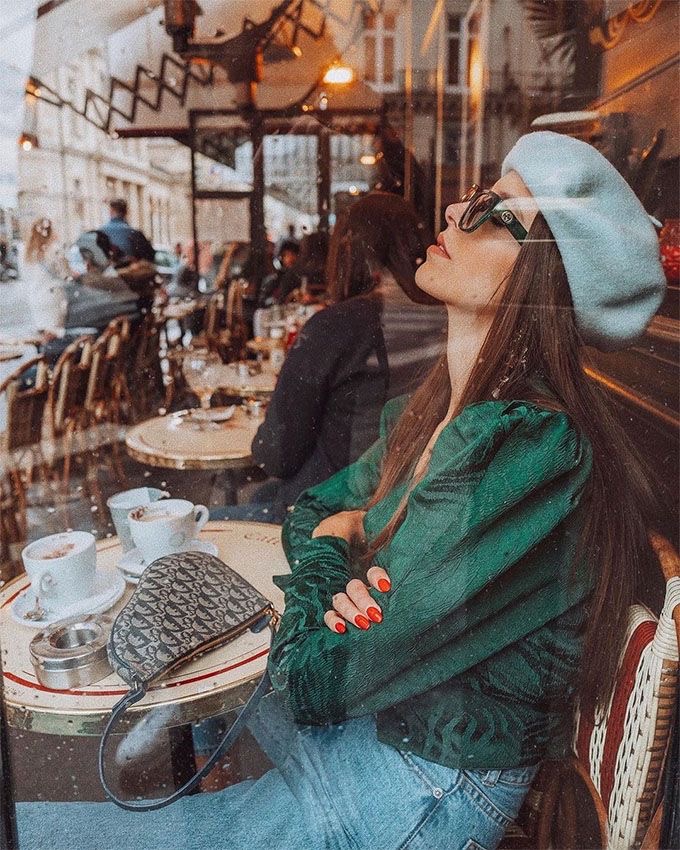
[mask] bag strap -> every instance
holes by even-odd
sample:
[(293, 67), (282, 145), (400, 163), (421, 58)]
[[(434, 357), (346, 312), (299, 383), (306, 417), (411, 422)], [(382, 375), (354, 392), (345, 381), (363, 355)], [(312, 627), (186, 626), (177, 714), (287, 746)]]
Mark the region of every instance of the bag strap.
[(257, 686), (243, 707), (233, 724), (226, 732), (212, 755), (203, 767), (183, 785), (169, 796), (151, 801), (127, 801), (120, 798), (111, 790), (105, 778), (104, 751), (114, 723), (130, 706), (141, 700), (146, 693), (146, 687), (139, 684), (134, 688), (114, 706), (100, 743), (98, 761), (100, 782), (108, 798), (121, 808), (130, 811), (153, 811), (166, 807), (194, 789), (199, 783), (212, 769), (223, 754), (231, 748), (254, 712), (261, 699), (268, 692), (270, 685), (269, 673), (265, 671)]

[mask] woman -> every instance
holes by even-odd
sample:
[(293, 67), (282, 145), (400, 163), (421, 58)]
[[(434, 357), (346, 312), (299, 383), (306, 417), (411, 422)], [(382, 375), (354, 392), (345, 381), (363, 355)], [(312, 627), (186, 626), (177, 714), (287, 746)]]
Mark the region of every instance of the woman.
[[(617, 429), (599, 393), (582, 377), (582, 342), (618, 349), (639, 337), (661, 301), (664, 287), (655, 235), (641, 205), (613, 167), (590, 145), (543, 131), (523, 137), (504, 160), (503, 175), (489, 191), (476, 190), (446, 210), (447, 225), (417, 276), (418, 286), (446, 303), (449, 319), (448, 353), (409, 402), (390, 401), (383, 415), (383, 436), (357, 463), (302, 495), (284, 526), (284, 544), (293, 573), (285, 578), (286, 608), (268, 661), (275, 692), (264, 699), (252, 728), (277, 766), (260, 780), (189, 800), (142, 826), (146, 845), (127, 827), (132, 847), (154, 847), (158, 829), (181, 845), (195, 823), (193, 847), (398, 848), (495, 848), (523, 800), (540, 760), (566, 750), (574, 697), (605, 704), (610, 693), (628, 606), (650, 559), (644, 508), (651, 499), (624, 435)], [(93, 827), (70, 806), (60, 818), (44, 806), (43, 832), (86, 829), (101, 840), (132, 821), (117, 812), (103, 832), (101, 815)]]
[(63, 289), (65, 281), (70, 276), (70, 270), (58, 243), (56, 232), (50, 219), (44, 217), (35, 220), (32, 225), (25, 253), (22, 276), (30, 290), (28, 302), (34, 327), (39, 331), (50, 329), (61, 324), (66, 307), (66, 299)]
[(243, 518), (282, 522), (288, 509), (305, 489), (322, 481), (359, 457), (378, 436), (381, 409), (386, 401), (413, 389), (442, 352), (445, 322), (444, 311), (437, 302), (417, 289), (414, 274), (425, 252), (417, 217), (410, 205), (398, 196), (376, 191), (357, 201), (337, 224), (331, 239), (327, 269), (331, 306), (310, 317), (287, 356), (265, 418), (253, 442), (253, 459), (266, 473), (280, 480), (260, 490), (252, 505), (226, 509), (221, 513), (229, 518)]

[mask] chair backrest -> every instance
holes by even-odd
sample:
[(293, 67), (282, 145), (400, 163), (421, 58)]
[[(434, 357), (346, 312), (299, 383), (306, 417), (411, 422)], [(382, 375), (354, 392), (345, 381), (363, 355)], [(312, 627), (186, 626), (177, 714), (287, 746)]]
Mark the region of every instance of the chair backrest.
[(90, 368), (92, 339), (88, 336), (82, 336), (70, 344), (62, 353), (54, 367), (47, 410), (53, 436), (57, 436), (63, 433), (69, 422), (77, 423), (83, 418)]
[(660, 800), (662, 777), (678, 693), (678, 623), (680, 619), (680, 566), (676, 556), (667, 555), (666, 562), (658, 552), (667, 582), (665, 602), (659, 620), (643, 605), (632, 605), (626, 641), (621, 656), (615, 688), (607, 709), (596, 715), (593, 711), (578, 713), (574, 747), (578, 760), (586, 769), (600, 797), (607, 817), (608, 847), (612, 850), (629, 850), (640, 845)]
[(135, 417), (140, 417), (149, 413), (153, 405), (163, 399), (165, 391), (161, 361), (161, 332), (162, 324), (150, 312), (132, 335), (128, 383), (132, 399)]
[(217, 334), (224, 328), (225, 318), (225, 297), (223, 292), (219, 291), (211, 296), (206, 306), (203, 318), (203, 331), (208, 341)]
[(11, 452), (40, 443), (42, 436), (42, 424), (49, 391), (48, 370), (47, 363), (43, 357), (38, 357), (24, 363), (7, 378), (0, 386), (0, 394), (4, 392), (6, 396), (7, 414), (6, 441), (5, 448)]
[(108, 326), (92, 345), (90, 369), (85, 400), (85, 410), (92, 416), (99, 416), (104, 410), (106, 403), (112, 396), (114, 390), (116, 374), (121, 365), (122, 347), (122, 341), (115, 322), (114, 327)]

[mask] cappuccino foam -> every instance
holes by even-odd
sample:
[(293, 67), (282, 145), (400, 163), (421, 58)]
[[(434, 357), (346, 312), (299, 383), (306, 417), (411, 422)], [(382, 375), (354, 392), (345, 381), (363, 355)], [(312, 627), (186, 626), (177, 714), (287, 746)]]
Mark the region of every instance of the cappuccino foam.
[(152, 522), (160, 520), (170, 520), (180, 515), (178, 514), (167, 511), (156, 511), (152, 512), (142, 508), (141, 508), (132, 514), (132, 519), (141, 522)]
[(40, 558), (45, 560), (52, 559), (61, 558), (73, 553), (76, 548), (75, 544), (71, 543), (66, 543), (56, 548), (47, 550), (32, 557)]

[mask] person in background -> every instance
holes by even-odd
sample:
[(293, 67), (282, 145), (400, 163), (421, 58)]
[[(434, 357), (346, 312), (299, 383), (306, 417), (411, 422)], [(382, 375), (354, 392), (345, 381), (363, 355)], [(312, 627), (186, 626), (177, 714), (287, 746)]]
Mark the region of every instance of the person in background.
[(446, 317), (443, 308), (416, 287), (413, 276), (424, 255), (423, 231), (410, 204), (397, 195), (376, 192), (359, 199), (336, 224), (329, 248), (327, 268), (328, 292), (332, 305), (312, 316), (301, 330), (286, 359), (264, 419), (252, 443), (253, 461), (278, 481), (266, 483), (255, 496), (252, 504), (218, 511), (229, 518), (246, 518), (280, 522), (302, 491), (330, 477), (333, 473), (357, 459), (377, 437), (381, 410), (386, 401), (410, 391), (442, 352)]
[(111, 217), (109, 222), (101, 226), (99, 230), (107, 235), (111, 244), (120, 253), (120, 259), (128, 263), (138, 260), (142, 260), (153, 263), (155, 258), (155, 253), (151, 244), (141, 230), (131, 227), (127, 220), (128, 207), (126, 200), (118, 198), (109, 202)]
[(281, 244), (274, 262), (276, 270), (263, 279), (258, 295), (258, 307), (264, 307), (283, 303), (287, 294), (295, 288), (296, 282), (299, 286), (299, 279), (289, 274), (295, 265), (300, 253), (300, 247), (297, 241), (284, 240)]
[(281, 286), (283, 301), (297, 300), (308, 303), (323, 296), (326, 291), (326, 269), (329, 246), (329, 235), (324, 230), (305, 234), (300, 243), (300, 251), (297, 261), (284, 277)]
[(296, 235), (296, 228), (294, 223), (288, 223), (286, 230), (286, 234), (280, 238), (276, 245), (275, 252), (278, 255), (284, 242), (299, 243), (300, 241)]
[(41, 217), (33, 222), (26, 247), (22, 273), (22, 279), (28, 288), (28, 302), (34, 328), (39, 331), (61, 325), (63, 321), (64, 287), (67, 278), (71, 277), (71, 270), (60, 246), (53, 224), (49, 218)]

